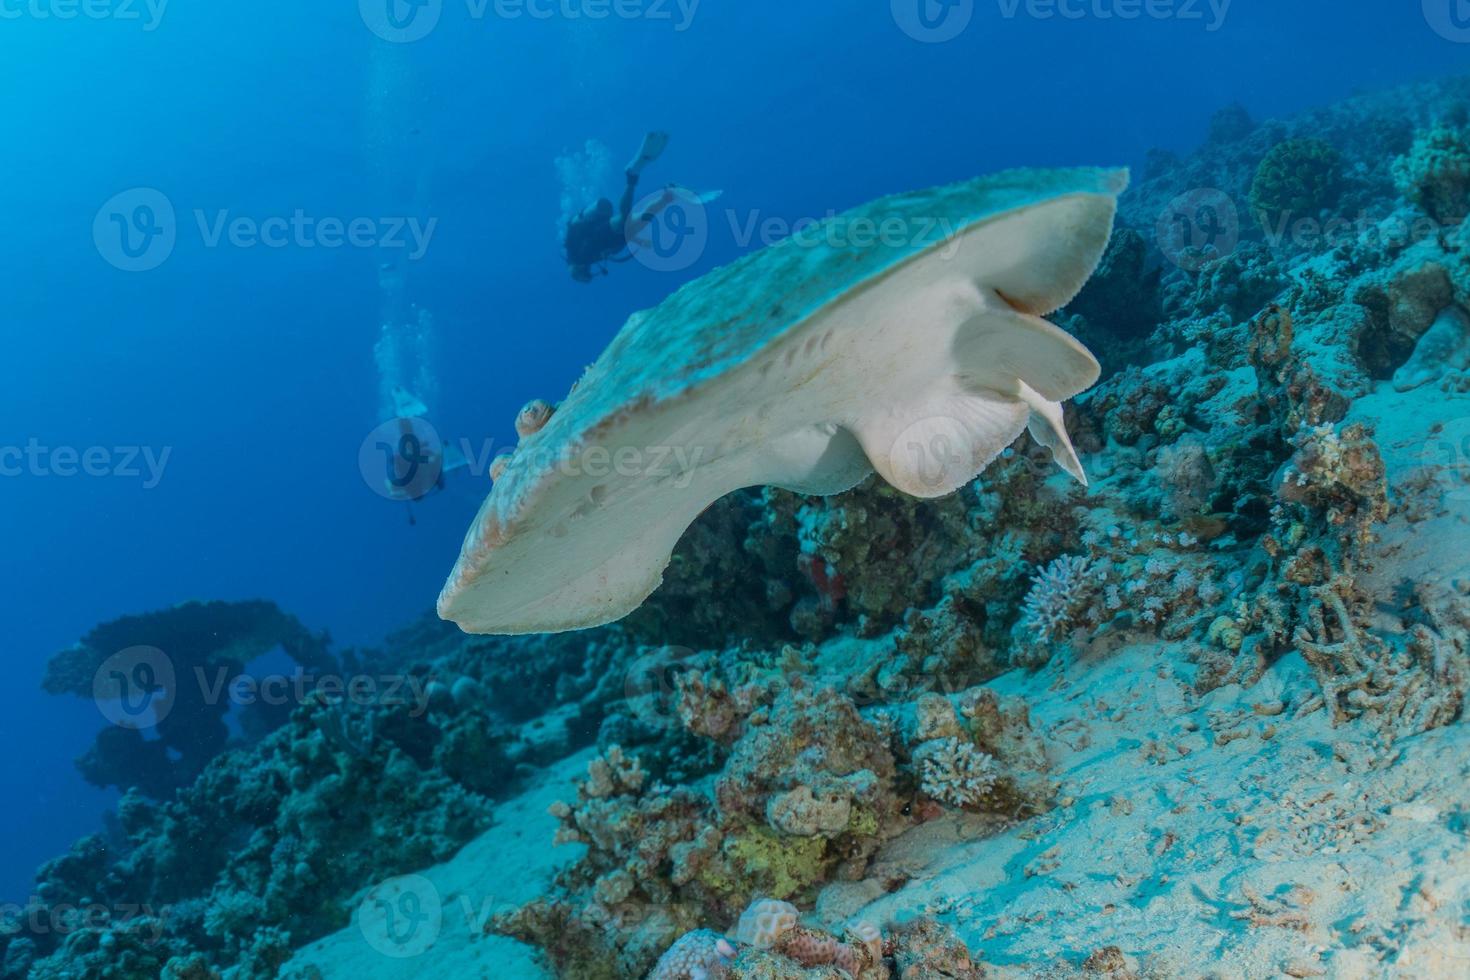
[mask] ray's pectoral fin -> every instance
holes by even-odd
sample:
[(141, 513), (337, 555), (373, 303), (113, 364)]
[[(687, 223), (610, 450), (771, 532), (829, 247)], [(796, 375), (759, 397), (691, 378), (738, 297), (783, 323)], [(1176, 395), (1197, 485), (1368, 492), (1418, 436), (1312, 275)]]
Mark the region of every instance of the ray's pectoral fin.
[(768, 484), (798, 493), (819, 496), (830, 496), (852, 489), (873, 473), (873, 467), (859, 442), (851, 432), (832, 422), (800, 429), (776, 440), (765, 451), (760, 472), (753, 477), (753, 485)]
[(1042, 317), (1066, 305), (1076, 296), (1097, 267), (1111, 237), (1117, 196), (1127, 185), (1127, 175), (1121, 172), (1111, 175), (1110, 193), (1079, 194), (1059, 197), (997, 220), (989, 231), (993, 240), (1006, 246), (991, 250), (991, 267), (984, 272), (985, 281), (1004, 295), (1012, 308)]
[(869, 460), (883, 478), (900, 491), (919, 498), (935, 498), (949, 494), (977, 477), (1025, 428), (1029, 412), (1025, 403), (996, 392), (966, 390), (953, 378), (946, 378), (923, 398), (904, 405), (876, 408), (851, 426)]
[(972, 389), (1002, 393), (1022, 403), (1029, 412), (1029, 431), (1036, 441), (1049, 449), (1058, 465), (1086, 486), (1088, 480), (1066, 431), (1061, 402), (1091, 387), (1100, 376), (1100, 367), (1091, 353), (1074, 337), (1042, 318), (1013, 309), (1000, 295), (977, 290), (960, 294), (954, 302), (963, 311), (953, 340), (953, 356), (963, 373), (964, 384)]
[(998, 294), (978, 294), (967, 298), (970, 311), (955, 334), (953, 354), (961, 369), (977, 385), (1020, 396), (1016, 383), (1019, 379), (1048, 401), (1061, 402), (1086, 390), (1098, 380), (1102, 369), (1092, 354), (1080, 341), (1047, 320), (1010, 308)]

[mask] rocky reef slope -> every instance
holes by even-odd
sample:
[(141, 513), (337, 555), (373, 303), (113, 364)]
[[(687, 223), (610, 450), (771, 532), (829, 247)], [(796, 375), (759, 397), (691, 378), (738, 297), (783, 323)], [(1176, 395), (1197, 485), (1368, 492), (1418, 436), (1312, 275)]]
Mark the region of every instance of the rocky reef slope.
[(1093, 345), (1110, 374), (1067, 413), (1093, 486), (1077, 488), (1023, 441), (959, 494), (921, 503), (874, 483), (826, 500), (773, 491), (739, 493), (710, 510), (683, 541), (661, 592), (625, 623), (580, 635), (516, 640), (462, 638), (426, 621), (364, 659), (422, 679), (425, 705), (305, 703), (274, 733), (212, 761), (194, 783), (161, 802), (128, 796), (113, 834), (88, 840), (42, 870), (34, 911), (147, 902), (149, 917), (0, 934), (0, 977), (553, 976), (584, 978), (1103, 976), (1451, 976), (1470, 970), (1470, 740), (1462, 721), (1470, 671), (1470, 148), (1470, 82), (1453, 81), (1362, 97), (1294, 119), (1257, 124), (1237, 109), (1220, 113), (1207, 144), (1187, 160), (1155, 154), (1125, 209), (1102, 270), (1059, 322)]

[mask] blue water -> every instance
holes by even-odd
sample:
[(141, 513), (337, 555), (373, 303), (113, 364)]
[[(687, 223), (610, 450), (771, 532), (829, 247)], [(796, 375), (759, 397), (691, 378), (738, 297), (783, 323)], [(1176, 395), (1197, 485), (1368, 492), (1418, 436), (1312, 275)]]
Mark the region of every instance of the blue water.
[[(1200, 141), (1213, 111), (1236, 100), (1262, 119), (1373, 88), (1465, 68), (1470, 47), (1437, 35), (1416, 3), (1237, 0), (1217, 25), (1207, 3), (1191, 5), (1203, 19), (1007, 18), (999, 0), (976, 3), (970, 27), (949, 43), (919, 43), (897, 27), (888, 3), (704, 0), (688, 23), (672, 2), (666, 19), (470, 18), (465, 0), (448, 0), (436, 30), (414, 44), (389, 44), (370, 33), (354, 1), (167, 4), (157, 22), (141, 0), (104, 19), (39, 17), (66, 9), (62, 0), (0, 0), (0, 186), (3, 358), (0, 446), (102, 448), (111, 469), (127, 469), (119, 447), (144, 447), (164, 466), (158, 475), (67, 476), (33, 470), (0, 478), (6, 621), (0, 900), (24, 897), (36, 865), (98, 827), (111, 795), (84, 785), (71, 763), (104, 723), (92, 704), (39, 691), (44, 661), (98, 622), (195, 598), (269, 598), (342, 644), (367, 644), (429, 609), (482, 493), (485, 480), (455, 473), (445, 492), (408, 509), (373, 492), (358, 468), (358, 447), (379, 420), (379, 269), (386, 256), (406, 270), (406, 297), (434, 315), (437, 387), (430, 418), (444, 434), (499, 445), (511, 441), (514, 412), (531, 397), (559, 398), (630, 313), (745, 250), (725, 219), (817, 217), (877, 196), (1017, 165), (1137, 163), (1150, 146), (1185, 150)], [(572, 283), (558, 253), (559, 157), (595, 138), (610, 149), (610, 193), (643, 131), (657, 126), (675, 138), (647, 179), (723, 191), (705, 254), (689, 268), (662, 273), (632, 262), (588, 287)], [(315, 218), (437, 221), (423, 257), (409, 262), (398, 249), (210, 246), (194, 214), (263, 220), (300, 211)], [(99, 254), (92, 225), (105, 201), (133, 188), (157, 189), (176, 210), (177, 246), (156, 270), (123, 272)]]

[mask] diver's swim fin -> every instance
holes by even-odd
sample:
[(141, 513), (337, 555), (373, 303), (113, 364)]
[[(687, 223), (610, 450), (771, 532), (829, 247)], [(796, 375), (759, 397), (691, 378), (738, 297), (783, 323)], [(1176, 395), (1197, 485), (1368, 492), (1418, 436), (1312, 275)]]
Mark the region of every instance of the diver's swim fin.
[(665, 191), (664, 198), (656, 208), (652, 209), (653, 215), (679, 200), (686, 204), (695, 203), (701, 205), (707, 205), (715, 202), (722, 198), (724, 191), (716, 190), (701, 192), (674, 184), (669, 184)]
[(639, 153), (627, 168), (629, 174), (640, 175), (646, 166), (657, 160), (666, 149), (670, 138), (668, 133), (660, 131), (653, 131), (646, 135)]
[(422, 418), (428, 414), (429, 409), (417, 396), (401, 385), (395, 385), (392, 391), (394, 406), (397, 418)]

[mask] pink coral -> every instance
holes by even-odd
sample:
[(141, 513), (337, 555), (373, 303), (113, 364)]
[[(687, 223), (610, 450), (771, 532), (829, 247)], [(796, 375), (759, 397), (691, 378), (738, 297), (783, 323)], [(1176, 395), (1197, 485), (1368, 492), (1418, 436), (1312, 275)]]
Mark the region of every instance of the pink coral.
[(697, 930), (684, 935), (662, 956), (647, 980), (718, 980), (728, 975), (728, 962), (737, 954), (734, 948), (725, 938), (710, 930)]
[(736, 929), (736, 938), (740, 943), (765, 949), (773, 947), (787, 933), (796, 927), (798, 919), (798, 909), (789, 903), (773, 899), (756, 898), (741, 916)]

